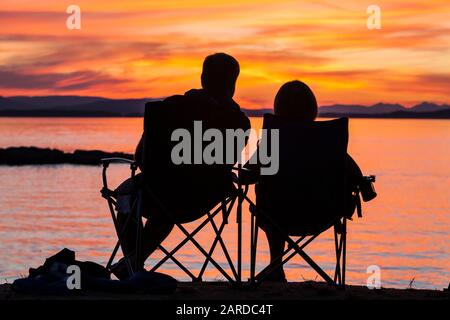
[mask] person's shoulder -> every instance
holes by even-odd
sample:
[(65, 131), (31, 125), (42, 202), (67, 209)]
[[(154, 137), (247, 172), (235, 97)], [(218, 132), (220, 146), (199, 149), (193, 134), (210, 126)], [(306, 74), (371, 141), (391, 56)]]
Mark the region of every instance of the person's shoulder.
[(185, 100), (183, 95), (173, 95), (160, 100), (155, 100), (149, 101), (145, 103), (145, 108), (148, 109), (165, 109), (176, 106), (182, 104), (183, 104), (184, 100)]
[(190, 90), (189, 90), (183, 94), (179, 94), (168, 97), (163, 100), (164, 103), (168, 105), (177, 106), (183, 106), (200, 103), (205, 103), (205, 99), (207, 99), (202, 89), (192, 89)]
[(156, 100), (150, 101), (145, 104), (145, 118), (147, 119), (156, 117), (157, 118), (165, 118), (169, 116), (167, 115), (172, 115), (176, 111), (180, 109), (183, 104), (183, 95), (172, 95), (174, 96), (167, 97), (161, 100)]
[(145, 104), (145, 108), (146, 110), (150, 109), (154, 110), (157, 109), (161, 111), (175, 108), (184, 104), (185, 104), (185, 97), (182, 95), (173, 95), (160, 100), (156, 100), (150, 101)]
[(232, 98), (229, 104), (229, 107), (233, 110), (237, 111), (241, 111), (241, 108), (239, 104), (233, 99)]
[(228, 111), (233, 118), (237, 122), (236, 126), (241, 128), (245, 130), (249, 129), (251, 126), (250, 121), (247, 115), (242, 110), (240, 106), (236, 101), (232, 100), (227, 108), (230, 111)]
[(184, 95), (185, 100), (191, 103), (201, 105), (215, 105), (216, 103), (213, 98), (209, 95), (208, 95), (206, 91), (202, 89), (189, 89)]
[(162, 105), (163, 104), (163, 100), (150, 100), (152, 101), (148, 101), (145, 103), (145, 107), (157, 107)]
[(229, 104), (229, 108), (234, 111), (237, 112), (238, 112), (245, 115), (245, 114), (242, 109), (240, 105), (239, 105), (233, 98)]
[(174, 95), (167, 97), (163, 100), (164, 104), (171, 105), (175, 105), (180, 104), (186, 101), (186, 99), (185, 95), (184, 95), (176, 94), (178, 95)]

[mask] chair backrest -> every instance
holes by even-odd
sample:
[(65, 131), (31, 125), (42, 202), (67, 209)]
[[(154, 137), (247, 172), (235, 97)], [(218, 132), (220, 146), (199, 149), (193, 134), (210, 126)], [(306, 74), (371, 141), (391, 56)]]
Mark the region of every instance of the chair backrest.
[(258, 185), (257, 200), (258, 206), (270, 213), (282, 225), (288, 227), (290, 234), (301, 234), (306, 231), (319, 229), (339, 215), (343, 216), (346, 205), (346, 177), (345, 173), (348, 139), (348, 118), (325, 121), (307, 122), (283, 121), (276, 116), (267, 114), (264, 118), (263, 129), (279, 129), (279, 169), (277, 174), (273, 175), (262, 176)]
[[(194, 128), (194, 121), (202, 121), (202, 130), (204, 131), (210, 128), (222, 129), (223, 124), (218, 121), (211, 121), (208, 114), (208, 106), (204, 106), (205, 113), (201, 110), (202, 108), (198, 106), (185, 105), (180, 98), (181, 102), (175, 102), (157, 101), (146, 104), (144, 120), (144, 144), (143, 161), (144, 167), (149, 168), (148, 172), (152, 172), (152, 178), (161, 174), (165, 176), (169, 175), (190, 178), (194, 177), (203, 183), (208, 182), (214, 183), (219, 178), (224, 179), (223, 175), (229, 175), (234, 164), (205, 164), (202, 159), (200, 164), (194, 164), (194, 153), (199, 151), (199, 145), (202, 151), (205, 146), (208, 142), (193, 140), (197, 138), (203, 139), (201, 135), (199, 138)], [(181, 141), (172, 141), (172, 133), (178, 129), (182, 129), (189, 133), (189, 150), (191, 162), (186, 164), (175, 164), (172, 158), (172, 150)]]
[[(200, 107), (183, 106), (177, 103), (170, 103), (163, 101), (157, 101), (146, 104), (144, 122), (143, 149), (143, 174), (145, 183), (152, 188), (161, 201), (171, 210), (184, 216), (179, 220), (186, 222), (195, 220), (225, 198), (233, 187), (231, 176), (231, 169), (229, 165), (183, 164), (175, 164), (171, 156), (173, 148), (180, 142), (172, 140), (172, 132), (177, 129), (184, 129), (188, 131), (192, 139), (194, 138), (194, 120), (205, 120)], [(195, 142), (191, 139), (191, 154), (193, 157)]]

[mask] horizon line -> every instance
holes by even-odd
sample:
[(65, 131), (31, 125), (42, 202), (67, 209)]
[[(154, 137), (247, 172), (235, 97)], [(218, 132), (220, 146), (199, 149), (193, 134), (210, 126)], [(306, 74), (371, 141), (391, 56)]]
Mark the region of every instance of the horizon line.
[[(171, 96), (155, 97), (138, 97), (116, 98), (111, 98), (103, 96), (89, 95), (80, 95), (76, 94), (72, 95), (61, 95), (56, 94), (52, 95), (20, 95), (6, 96), (0, 95), (0, 98), (16, 98), (20, 97), (33, 98), (56, 97), (71, 97), (92, 98), (108, 100), (116, 101), (125, 100), (150, 100), (155, 101), (162, 100)], [(346, 106), (365, 107), (369, 108), (381, 104), (394, 105), (398, 105), (403, 107), (409, 109), (421, 104), (434, 104), (440, 106), (450, 106), (450, 102), (440, 102), (428, 101), (422, 100), (424, 101), (411, 102), (407, 105), (402, 103), (396, 102), (385, 102), (381, 101), (370, 104), (354, 103), (348, 103), (336, 102), (328, 104), (323, 104), (318, 106), (319, 108), (339, 105)], [(242, 107), (240, 108), (251, 110), (258, 110), (271, 109), (274, 107), (270, 106), (271, 107), (264, 107), (254, 108)]]

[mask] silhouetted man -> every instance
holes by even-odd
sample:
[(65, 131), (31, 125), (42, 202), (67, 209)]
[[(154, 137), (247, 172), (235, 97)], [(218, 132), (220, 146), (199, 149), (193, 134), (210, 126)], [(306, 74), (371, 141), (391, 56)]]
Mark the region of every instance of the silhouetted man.
[[(237, 60), (231, 56), (223, 53), (217, 53), (207, 57), (204, 61), (201, 79), (202, 89), (191, 89), (183, 95), (177, 95), (166, 98), (154, 108), (161, 108), (160, 112), (154, 115), (159, 119), (150, 119), (149, 130), (146, 140), (142, 139), (137, 148), (135, 157), (139, 161), (144, 158), (141, 168), (145, 176), (144, 184), (152, 190), (160, 202), (170, 210), (178, 222), (182, 223), (196, 220), (219, 203), (233, 190), (232, 175), (232, 164), (215, 164), (211, 165), (188, 164), (178, 165), (174, 164), (171, 158), (171, 151), (175, 143), (171, 139), (172, 131), (178, 128), (186, 128), (192, 132), (194, 121), (201, 121), (203, 130), (214, 128), (224, 133), (226, 129), (241, 129), (245, 131), (250, 128), (250, 122), (233, 98), (236, 83), (240, 70)], [(143, 208), (142, 215), (148, 219), (143, 231), (140, 259), (140, 264), (143, 268), (145, 261), (148, 257), (172, 231), (174, 224), (144, 192), (143, 197)], [(133, 253), (134, 232), (127, 232), (126, 251)], [(119, 277), (124, 278), (124, 263), (119, 263), (114, 273)], [(152, 108), (151, 101), (145, 108)], [(236, 150), (237, 154), (243, 150)], [(193, 147), (192, 151), (197, 152)]]

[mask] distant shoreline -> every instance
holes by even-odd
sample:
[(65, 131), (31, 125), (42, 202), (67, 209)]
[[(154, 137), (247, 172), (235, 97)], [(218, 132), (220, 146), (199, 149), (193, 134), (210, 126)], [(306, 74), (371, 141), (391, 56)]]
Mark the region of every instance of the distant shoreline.
[[(29, 111), (21, 111), (5, 110), (0, 112), (0, 118), (27, 118), (31, 117), (40, 118), (142, 118), (143, 114), (132, 113), (130, 114), (121, 114), (95, 111), (91, 112), (53, 111), (55, 110)], [(378, 114), (356, 114), (334, 113), (325, 113), (319, 114), (319, 118), (333, 118), (346, 117), (350, 118), (399, 119), (450, 119), (450, 110), (438, 110), (440, 111), (428, 112), (417, 112), (399, 111), (390, 113)], [(269, 112), (256, 110), (242, 110), (250, 117), (262, 117)]]
[[(164, 97), (151, 98), (109, 99), (111, 98), (84, 96), (18, 96), (4, 97), (0, 96), (0, 117), (143, 117), (146, 106), (151, 106), (148, 102), (159, 101)], [(442, 104), (424, 101), (409, 108), (397, 103), (386, 103), (380, 102), (369, 106), (358, 104), (344, 104), (322, 105), (318, 108), (321, 117), (339, 117), (362, 118), (399, 118), (432, 119), (450, 119), (450, 105), (446, 103)], [(266, 105), (256, 109), (240, 108), (243, 112), (252, 117), (261, 117), (266, 113), (272, 113), (273, 109)]]
[(422, 113), (408, 112), (402, 111), (384, 114), (349, 114), (327, 113), (321, 114), (317, 117), (322, 118), (337, 118), (341, 117), (356, 118), (379, 119), (450, 119), (450, 111), (442, 110), (442, 111)]
[(64, 164), (87, 165), (97, 165), (101, 164), (101, 159), (106, 158), (124, 158), (132, 160), (135, 155), (119, 152), (108, 152), (96, 150), (76, 150), (72, 153), (70, 152), (66, 152), (56, 149), (32, 147), (9, 147), (4, 149), (0, 148), (0, 166), (4, 165), (8, 166), (31, 165), (49, 165)]

